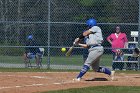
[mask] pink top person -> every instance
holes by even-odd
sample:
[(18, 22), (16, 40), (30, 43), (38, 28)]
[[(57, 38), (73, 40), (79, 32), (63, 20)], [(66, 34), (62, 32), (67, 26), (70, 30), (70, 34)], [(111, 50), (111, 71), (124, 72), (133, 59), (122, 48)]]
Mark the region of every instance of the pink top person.
[(115, 52), (116, 52), (116, 49), (114, 48), (126, 48), (128, 43), (127, 44), (128, 40), (127, 37), (125, 33), (121, 33), (120, 28), (118, 25), (116, 28), (116, 33), (112, 33), (111, 35), (107, 37), (107, 41), (111, 44), (112, 48), (112, 51)]

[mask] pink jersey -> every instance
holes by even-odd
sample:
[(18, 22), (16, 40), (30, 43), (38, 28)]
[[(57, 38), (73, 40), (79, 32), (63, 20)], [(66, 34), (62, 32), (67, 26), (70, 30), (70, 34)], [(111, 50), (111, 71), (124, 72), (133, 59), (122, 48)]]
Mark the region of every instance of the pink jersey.
[[(125, 44), (125, 42), (128, 42), (128, 40), (125, 33), (120, 33), (118, 36), (118, 38), (114, 32), (113, 34), (112, 34), (106, 38), (108, 39), (106, 40), (111, 40), (112, 42), (112, 48), (119, 48), (124, 48)], [(115, 49), (111, 50), (115, 52), (115, 50), (113, 50)]]

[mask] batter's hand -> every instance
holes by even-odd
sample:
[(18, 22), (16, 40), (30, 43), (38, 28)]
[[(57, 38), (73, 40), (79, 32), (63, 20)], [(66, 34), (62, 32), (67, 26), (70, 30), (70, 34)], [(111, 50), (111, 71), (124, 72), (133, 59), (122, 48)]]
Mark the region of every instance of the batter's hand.
[(74, 42), (76, 43), (80, 41), (79, 37), (78, 39), (77, 37)]
[(79, 38), (76, 38), (73, 43), (73, 45), (78, 45), (80, 40)]
[(78, 42), (76, 43), (77, 42), (73, 42), (73, 45), (76, 46), (79, 44)]

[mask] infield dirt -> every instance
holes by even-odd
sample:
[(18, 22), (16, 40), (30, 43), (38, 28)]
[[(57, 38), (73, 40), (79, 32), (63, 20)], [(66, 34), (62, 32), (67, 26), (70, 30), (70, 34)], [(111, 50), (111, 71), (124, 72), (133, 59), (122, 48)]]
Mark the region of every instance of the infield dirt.
[(80, 82), (73, 81), (73, 77), (74, 78), (77, 76), (78, 72), (1, 72), (0, 75), (0, 93), (27, 93), (40, 92), (53, 90), (57, 90), (73, 88), (78, 88), (92, 86), (102, 86), (106, 85), (123, 86), (140, 86), (140, 74), (127, 74), (123, 73), (115, 74), (115, 81), (111, 81), (110, 79), (111, 78), (106, 75), (101, 73), (97, 73), (89, 72), (84, 76)]

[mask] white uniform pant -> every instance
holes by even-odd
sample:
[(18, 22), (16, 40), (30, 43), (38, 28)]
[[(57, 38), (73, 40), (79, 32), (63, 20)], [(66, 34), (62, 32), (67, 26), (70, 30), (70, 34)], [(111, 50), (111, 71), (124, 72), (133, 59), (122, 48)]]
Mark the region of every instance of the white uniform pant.
[(84, 64), (84, 65), (91, 66), (94, 71), (98, 71), (99, 67), (100, 59), (103, 54), (104, 50), (102, 46), (98, 46), (100, 47), (91, 48), (89, 49), (89, 53), (87, 58)]

